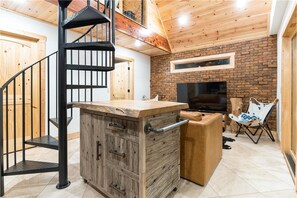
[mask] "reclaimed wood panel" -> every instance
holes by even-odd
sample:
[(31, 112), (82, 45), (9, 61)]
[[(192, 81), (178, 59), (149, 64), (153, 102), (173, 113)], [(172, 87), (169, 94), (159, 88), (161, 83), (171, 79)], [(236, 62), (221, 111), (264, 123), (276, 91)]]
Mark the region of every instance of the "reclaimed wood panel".
[(126, 175), (121, 173), (115, 169), (113, 169), (108, 166), (106, 168), (106, 175), (107, 183), (109, 184), (107, 188), (107, 192), (112, 195), (113, 198), (138, 198), (139, 196), (139, 186), (138, 182), (132, 179)]
[(121, 116), (125, 116), (135, 118), (145, 117), (147, 116), (156, 115), (164, 113), (188, 108), (188, 104), (184, 103), (171, 102), (165, 101), (147, 101), (125, 100), (113, 100), (113, 101), (91, 102), (77, 102), (73, 103), (74, 107), (79, 108), (91, 110), (106, 113), (108, 113)]
[(84, 179), (88, 181), (92, 181), (92, 170), (93, 166), (94, 156), (92, 156), (93, 148), (94, 147), (93, 142), (94, 132), (92, 128), (92, 115), (85, 112), (86, 111), (81, 111), (80, 116), (80, 174)]
[[(92, 148), (93, 165), (92, 174), (92, 184), (96, 186), (97, 187), (104, 188), (104, 179), (105, 181), (104, 172), (104, 163), (105, 157), (104, 150), (105, 146), (104, 141), (104, 120), (103, 116), (92, 114), (92, 128), (94, 132), (93, 137), (91, 141), (93, 143)], [(85, 133), (89, 133), (86, 130)]]
[(139, 170), (139, 168), (138, 164), (139, 160), (138, 143), (133, 142), (110, 134), (106, 134), (106, 159), (112, 163), (116, 164), (120, 167), (128, 170), (137, 174), (138, 174)]
[[(146, 135), (145, 140), (145, 151), (146, 149), (145, 158), (145, 175), (146, 197), (159, 198), (167, 197), (167, 196), (173, 189), (177, 187), (180, 179), (180, 130), (181, 129), (177, 128), (170, 131), (163, 133), (158, 134), (156, 133), (150, 133)], [(147, 118), (145, 122), (150, 123), (153, 127), (157, 128), (161, 128), (171, 124), (176, 123), (176, 121), (178, 114), (177, 112), (170, 112)]]

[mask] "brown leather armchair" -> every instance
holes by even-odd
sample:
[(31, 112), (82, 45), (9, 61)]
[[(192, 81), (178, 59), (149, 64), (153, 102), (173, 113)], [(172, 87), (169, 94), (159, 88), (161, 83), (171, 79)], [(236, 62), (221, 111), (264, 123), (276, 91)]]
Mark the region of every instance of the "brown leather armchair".
[(186, 118), (190, 120), (188, 124), (181, 126), (181, 177), (182, 177), (200, 185), (206, 185), (220, 161), (222, 157), (222, 114), (216, 113), (199, 116), (196, 111), (194, 116), (192, 112), (181, 112), (180, 117)]

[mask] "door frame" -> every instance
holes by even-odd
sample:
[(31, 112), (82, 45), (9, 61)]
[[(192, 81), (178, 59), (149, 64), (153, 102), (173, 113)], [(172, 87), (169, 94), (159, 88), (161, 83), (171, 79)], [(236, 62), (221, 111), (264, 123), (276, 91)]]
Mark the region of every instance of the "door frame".
[[(36, 55), (36, 60), (32, 60), (27, 66), (31, 65), (35, 62), (40, 60), (46, 56), (46, 45), (47, 37), (43, 35), (41, 35), (34, 33), (21, 30), (8, 27), (0, 27), (0, 37), (3, 36), (1, 35), (24, 40), (37, 43), (36, 44), (37, 49), (38, 53)], [(45, 106), (47, 101), (45, 101), (46, 97), (46, 88), (45, 90), (46, 82), (46, 72), (45, 65), (41, 65), (41, 108), (41, 112), (43, 112), (40, 119), (41, 119), (41, 134), (44, 135), (45, 133), (46, 119), (45, 121), (46, 111)]]
[[(293, 106), (293, 102), (297, 102), (292, 99), (293, 95), (292, 94), (293, 85), (292, 81), (293, 77), (292, 72), (292, 41), (293, 37), (297, 34), (297, 24), (296, 26), (297, 18), (297, 6), (296, 6), (291, 17), (289, 22), (282, 36), (282, 52), (281, 75), (281, 81), (282, 85), (281, 92), (281, 104), (282, 108), (281, 115), (282, 122), (281, 123), (281, 148), (288, 166), (290, 172), (292, 177), (295, 184), (295, 188), (297, 191), (297, 178), (294, 174), (294, 172), (297, 173), (297, 169), (296, 164), (297, 164), (296, 155), (294, 156), (291, 151), (291, 137), (293, 125), (294, 123), (297, 128), (297, 123), (292, 122), (293, 110), (292, 111)], [(295, 170), (292, 170), (290, 163), (295, 162)]]
[[(128, 62), (129, 62), (130, 69), (130, 73), (131, 77), (130, 84), (130, 88), (131, 98), (129, 99), (133, 100), (134, 98), (134, 59), (127, 57), (119, 55), (116, 55), (117, 58), (123, 59), (127, 61)], [(110, 100), (112, 97), (113, 93), (113, 89), (112, 87), (114, 78), (113, 73), (111, 70), (110, 75)]]

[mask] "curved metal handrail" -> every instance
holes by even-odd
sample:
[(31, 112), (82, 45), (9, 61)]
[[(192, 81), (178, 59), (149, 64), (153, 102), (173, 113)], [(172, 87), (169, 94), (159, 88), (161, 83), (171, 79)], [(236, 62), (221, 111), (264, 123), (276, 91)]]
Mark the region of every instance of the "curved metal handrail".
[(98, 24), (94, 25), (85, 33), (78, 38), (71, 43), (76, 43), (77, 42), (89, 33), (93, 28), (97, 26), (97, 25)]
[(2, 89), (8, 86), (8, 84), (9, 84), (16, 78), (24, 72), (32, 67), (37, 64), (48, 58), (53, 55), (59, 52), (57, 51), (39, 60), (27, 67), (18, 72), (3, 84), (0, 88), (0, 89), (4, 90)]

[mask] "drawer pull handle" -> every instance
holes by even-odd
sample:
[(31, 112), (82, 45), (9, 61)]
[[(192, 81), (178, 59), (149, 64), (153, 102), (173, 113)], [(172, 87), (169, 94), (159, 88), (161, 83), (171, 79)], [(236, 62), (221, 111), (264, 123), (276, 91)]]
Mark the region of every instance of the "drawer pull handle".
[(111, 184), (110, 187), (118, 192), (124, 196), (126, 196), (126, 191), (124, 189), (122, 190), (115, 184), (116, 185)]
[(97, 153), (96, 158), (97, 161), (100, 160), (101, 154), (100, 150), (101, 144), (99, 141), (96, 141), (96, 151), (97, 152), (96, 155)]
[(124, 153), (120, 153), (116, 150), (110, 150), (109, 152), (112, 154), (116, 155), (120, 157), (125, 158), (126, 156), (126, 154)]
[(117, 128), (123, 130), (127, 128), (123, 125), (118, 123), (111, 122), (110, 124), (109, 122), (109, 126), (112, 127)]
[(161, 133), (166, 132), (170, 130), (174, 129), (180, 126), (189, 122), (189, 120), (187, 119), (179, 119), (176, 123), (166, 126), (162, 128), (153, 128), (151, 124), (149, 123), (146, 124), (144, 128), (145, 133), (147, 133), (147, 134), (151, 132), (157, 133)]

